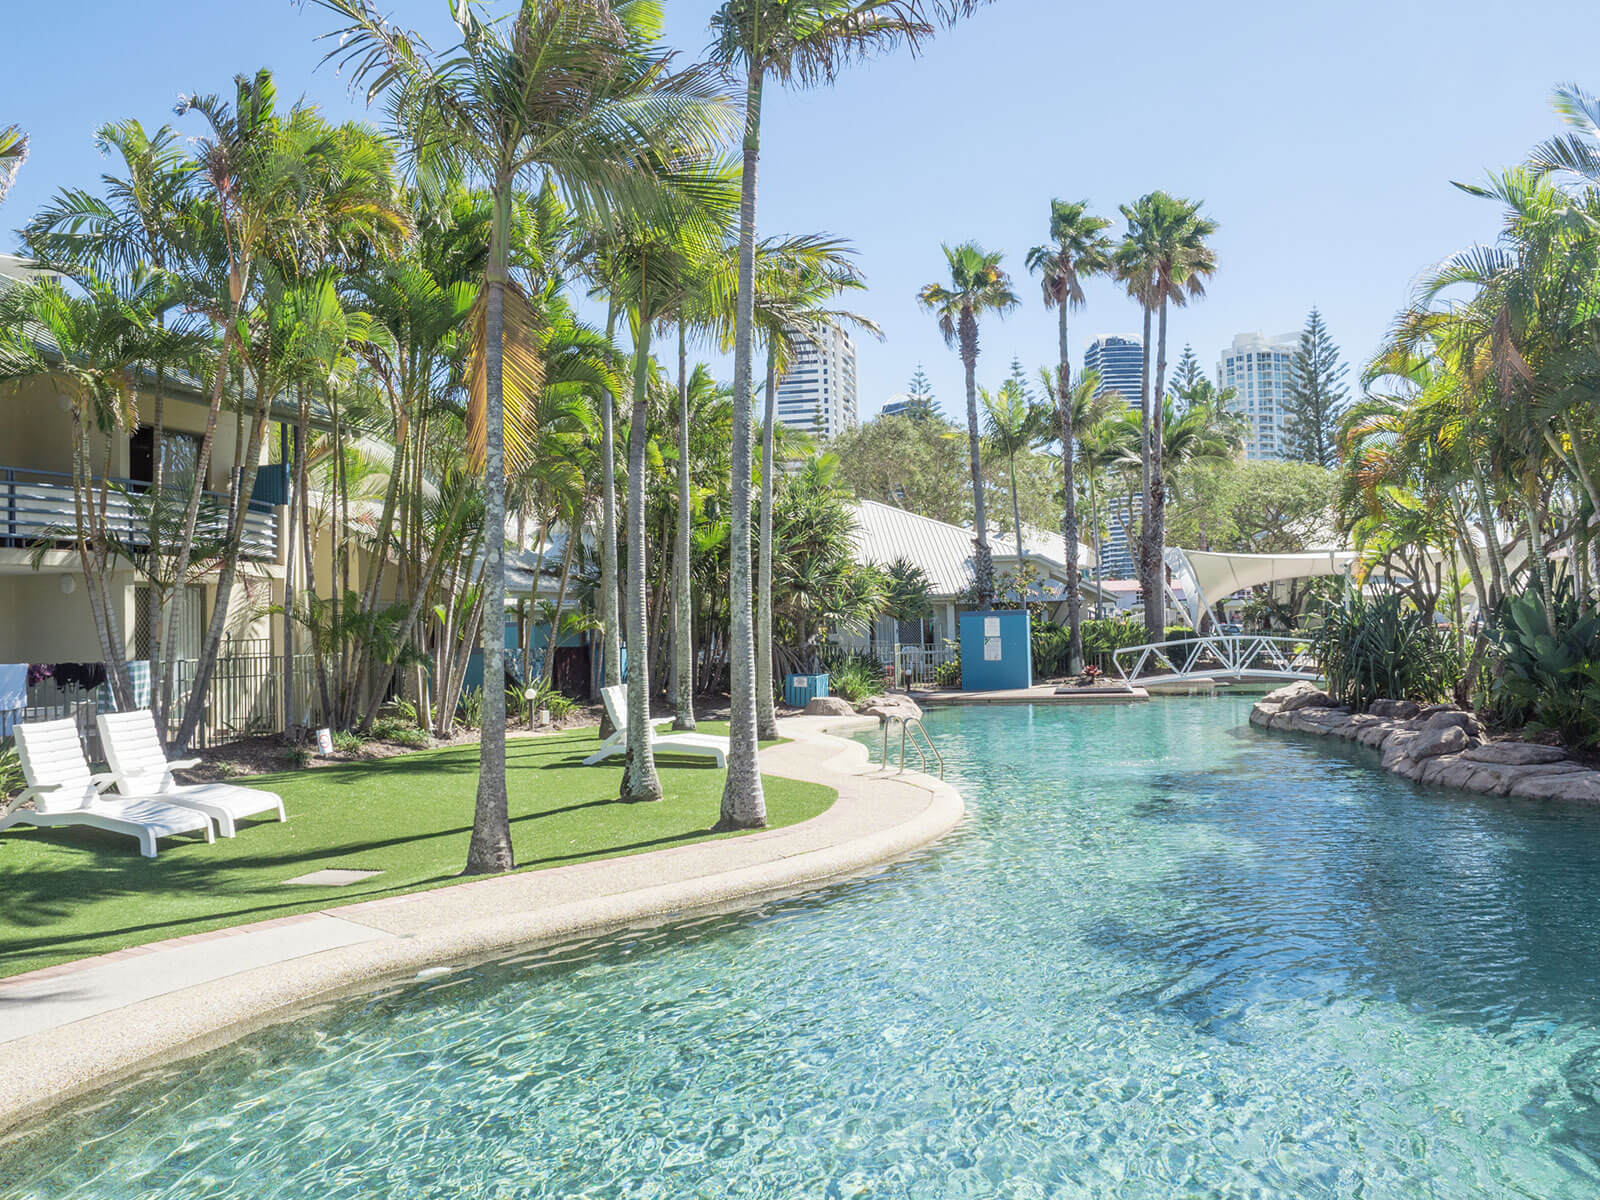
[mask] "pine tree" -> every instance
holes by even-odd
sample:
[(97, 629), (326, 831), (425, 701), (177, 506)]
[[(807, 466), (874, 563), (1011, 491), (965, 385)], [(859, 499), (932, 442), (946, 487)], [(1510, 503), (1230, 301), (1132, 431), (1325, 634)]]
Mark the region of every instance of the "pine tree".
[(1190, 400), (1203, 383), (1208, 382), (1191, 345), (1186, 343), (1181, 356), (1176, 366), (1168, 388), (1168, 394), (1176, 400), (1185, 402)]
[(1338, 458), (1336, 432), (1348, 395), (1344, 381), (1348, 368), (1340, 359), (1339, 350), (1330, 337), (1318, 310), (1314, 306), (1308, 317), (1291, 365), (1289, 386), (1284, 408), (1284, 457), (1328, 467), (1336, 466)]
[(1025, 402), (1031, 405), (1035, 399), (1028, 373), (1018, 357), (1014, 357), (1010, 365), (1010, 373), (1006, 382), (1016, 390), (1016, 394), (1022, 397)]
[(903, 414), (915, 418), (930, 418), (938, 415), (937, 407), (932, 385), (921, 363), (919, 363), (907, 387), (907, 405)]

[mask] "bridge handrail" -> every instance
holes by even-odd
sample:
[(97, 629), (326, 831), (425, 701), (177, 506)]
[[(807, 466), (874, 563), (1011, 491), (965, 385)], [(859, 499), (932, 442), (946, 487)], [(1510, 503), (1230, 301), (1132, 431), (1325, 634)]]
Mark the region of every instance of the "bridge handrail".
[[(1176, 676), (1197, 674), (1194, 668), (1204, 653), (1209, 652), (1222, 666), (1212, 674), (1242, 673), (1265, 651), (1276, 660), (1276, 669), (1256, 673), (1308, 678), (1316, 673), (1314, 660), (1305, 662), (1310, 652), (1309, 638), (1303, 636), (1259, 633), (1207, 634), (1122, 647), (1112, 651), (1112, 660), (1124, 682), (1139, 677), (1152, 657), (1162, 663)], [(1179, 665), (1167, 651), (1185, 649), (1183, 666)], [(1123, 658), (1138, 654), (1131, 673)]]

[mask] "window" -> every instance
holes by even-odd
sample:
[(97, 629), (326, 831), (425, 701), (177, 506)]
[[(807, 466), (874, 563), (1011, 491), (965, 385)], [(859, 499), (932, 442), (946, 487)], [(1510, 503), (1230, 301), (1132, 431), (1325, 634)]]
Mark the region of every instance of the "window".
[[(172, 480), (192, 478), (198, 460), (202, 440), (200, 435), (164, 430), (162, 439), (164, 479)], [(148, 425), (139, 425), (130, 437), (129, 448), (129, 476), (134, 481), (148, 483), (153, 482), (154, 446), (154, 428)]]

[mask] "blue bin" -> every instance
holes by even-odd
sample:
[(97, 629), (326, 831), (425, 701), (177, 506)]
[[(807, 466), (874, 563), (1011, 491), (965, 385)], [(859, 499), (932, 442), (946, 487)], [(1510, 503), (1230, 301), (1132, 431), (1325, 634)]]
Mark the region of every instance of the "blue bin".
[(785, 678), (784, 695), (786, 704), (792, 707), (803, 708), (813, 699), (827, 697), (829, 693), (829, 675), (825, 673), (811, 675), (791, 674)]

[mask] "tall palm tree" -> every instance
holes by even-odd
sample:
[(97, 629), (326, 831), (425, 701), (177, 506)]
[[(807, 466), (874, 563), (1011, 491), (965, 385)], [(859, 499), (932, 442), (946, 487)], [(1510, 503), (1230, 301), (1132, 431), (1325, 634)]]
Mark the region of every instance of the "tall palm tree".
[[(1162, 471), (1162, 424), (1169, 306), (1181, 306), (1205, 294), (1205, 283), (1216, 271), (1215, 253), (1206, 242), (1216, 232), (1217, 224), (1200, 213), (1200, 204), (1156, 190), (1131, 205), (1120, 206), (1129, 230), (1113, 256), (1116, 273), (1143, 308), (1146, 364), (1141, 384), (1143, 471), (1145, 480), (1140, 548), (1140, 577), (1144, 594), (1146, 635), (1155, 642), (1164, 635), (1164, 576), (1165, 487)], [(1150, 330), (1154, 314), (1159, 314), (1153, 392), (1149, 372)]]
[(1070, 202), (1052, 200), (1049, 243), (1032, 248), (1026, 261), (1030, 271), (1039, 275), (1045, 305), (1058, 311), (1059, 368), (1055, 381), (1063, 468), (1063, 513), (1062, 530), (1065, 546), (1069, 644), (1069, 673), (1080, 674), (1083, 668), (1078, 521), (1076, 508), (1075, 453), (1076, 434), (1072, 398), (1071, 363), (1069, 349), (1069, 310), (1084, 306), (1083, 280), (1110, 269), (1111, 242), (1103, 233), (1113, 222), (1088, 213), (1088, 201)]
[(828, 337), (832, 328), (848, 321), (880, 337), (878, 325), (859, 314), (827, 307), (838, 294), (866, 287), (863, 278), (846, 257), (851, 252), (844, 244), (821, 235), (763, 243), (757, 261), (757, 322), (763, 329), (767, 350), (757, 573), (756, 626), (756, 704), (758, 735), (763, 739), (777, 739), (773, 670), (774, 491), (777, 469), (777, 391), (780, 378), (787, 371), (797, 339)]
[[(74, 512), (69, 531), (77, 552), (110, 685), (119, 707), (131, 705), (122, 629), (107, 587), (108, 564), (118, 539), (107, 518), (110, 466), (115, 433), (128, 430), (135, 414), (134, 387), (138, 371), (165, 351), (161, 343), (175, 336), (157, 326), (150, 307), (139, 294), (124, 298), (106, 281), (87, 273), (78, 278), (83, 294), (70, 293), (57, 278), (47, 276), (0, 291), (0, 384), (47, 379), (67, 403), (71, 421)], [(49, 356), (38, 347), (33, 330), (47, 330), (59, 354)], [(95, 470), (93, 438), (99, 437), (105, 461)]]
[[(183, 153), (176, 131), (165, 125), (151, 134), (135, 119), (102, 125), (95, 137), (101, 153), (119, 155), (124, 174), (103, 174), (104, 198), (76, 188), (60, 192), (30, 220), (23, 233), (31, 252), (40, 259), (69, 266), (86, 267), (103, 278), (130, 277), (141, 271), (167, 272), (171, 267), (193, 165)], [(151, 396), (152, 456), (148, 498), (152, 538), (171, 523), (165, 519), (166, 466), (165, 439), (166, 362), (157, 362)], [(151, 675), (158, 680), (164, 676), (166, 602), (149, 604), (146, 634)], [(166, 325), (166, 310), (159, 307), (155, 315), (158, 325)], [(285, 664), (292, 662), (292, 643), (286, 643)], [(285, 631), (293, 627), (286, 616)]]
[(936, 282), (925, 285), (918, 293), (919, 304), (938, 317), (940, 331), (947, 345), (958, 347), (965, 371), (970, 472), (975, 514), (974, 549), (977, 601), (979, 609), (987, 609), (994, 600), (994, 571), (988, 536), (980, 450), (980, 434), (976, 367), (979, 350), (979, 320), (989, 314), (1004, 316), (1020, 304), (1007, 274), (1002, 268), (1003, 253), (986, 251), (975, 242), (942, 247), (950, 275), (950, 285)]
[(1021, 569), (1027, 559), (1021, 522), (1016, 463), (1017, 455), (1031, 450), (1049, 438), (1052, 423), (1048, 409), (1036, 404), (1017, 379), (1007, 379), (995, 393), (980, 388), (981, 401), (985, 416), (986, 439), (995, 452), (1007, 461), (1012, 513), (1012, 523), (1020, 579), (1024, 578)]
[(712, 17), (709, 57), (724, 68), (743, 72), (745, 98), (734, 359), (734, 426), (731, 531), (730, 726), (731, 751), (719, 827), (750, 828), (766, 825), (766, 810), (757, 763), (754, 632), (752, 627), (751, 536), (749, 516), (755, 299), (756, 205), (764, 89), (769, 77), (781, 84), (804, 87), (830, 83), (851, 63), (905, 44), (915, 54), (932, 34), (935, 20), (949, 21), (975, 8), (982, 0), (725, 0)]
[(3, 202), (28, 154), (29, 148), (29, 138), (18, 125), (0, 126), (0, 204)]
[(625, 0), (522, 0), (509, 22), (482, 22), (471, 4), (448, 4), (461, 41), (439, 56), (420, 35), (391, 26), (366, 0), (315, 0), (347, 22), (330, 53), (372, 97), (394, 87), (396, 113), (418, 160), (459, 163), (490, 187), (494, 209), (482, 307), (482, 420), (487, 508), (484, 533), (485, 680), (479, 787), (466, 873), (502, 872), (514, 866), (506, 793), (503, 646), (505, 513), (506, 349), (512, 347), (513, 395), (537, 389), (537, 360), (514, 349), (527, 340), (528, 310), (509, 283), (509, 221), (518, 181), (543, 172), (582, 215), (618, 207), (650, 207), (661, 195), (660, 164), (710, 155), (728, 128), (732, 108), (712, 79), (703, 72), (670, 73), (667, 56), (653, 49), (661, 31), (659, 6)]

